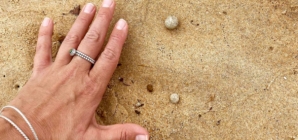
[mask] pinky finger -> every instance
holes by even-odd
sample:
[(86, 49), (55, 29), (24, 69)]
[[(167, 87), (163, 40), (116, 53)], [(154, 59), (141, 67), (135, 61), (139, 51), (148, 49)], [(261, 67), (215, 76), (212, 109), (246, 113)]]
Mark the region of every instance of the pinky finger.
[(40, 71), (49, 66), (52, 62), (51, 50), (52, 44), (52, 43), (53, 23), (51, 19), (46, 17), (43, 21), (41, 26), (40, 27), (39, 31), (37, 44), (36, 49), (36, 53), (34, 59), (34, 64), (33, 73), (39, 72)]

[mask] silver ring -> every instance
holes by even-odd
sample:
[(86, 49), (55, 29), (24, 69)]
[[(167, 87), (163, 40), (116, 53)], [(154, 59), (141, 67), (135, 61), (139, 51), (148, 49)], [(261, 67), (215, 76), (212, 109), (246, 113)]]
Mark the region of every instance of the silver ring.
[(71, 49), (70, 52), (69, 50), (70, 56), (72, 56), (76, 55), (86, 60), (92, 64), (95, 64), (95, 60), (90, 57), (87, 55), (75, 49)]

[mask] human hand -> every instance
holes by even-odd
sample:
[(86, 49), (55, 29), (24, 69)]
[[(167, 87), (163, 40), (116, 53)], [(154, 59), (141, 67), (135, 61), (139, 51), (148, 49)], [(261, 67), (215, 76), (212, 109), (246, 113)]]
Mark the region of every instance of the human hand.
[[(115, 2), (112, 0), (104, 0), (102, 6), (99, 10), (94, 21), (89, 29), (89, 27), (94, 17), (96, 10), (93, 4), (87, 4), (82, 10), (62, 44), (58, 52), (54, 63), (51, 59), (51, 50), (53, 26), (53, 22), (49, 18), (45, 18), (40, 28), (34, 61), (34, 66), (32, 75), (26, 84), (20, 91), (16, 98), (8, 104), (16, 107), (22, 111), (31, 123), (37, 134), (40, 139), (74, 139), (101, 140), (128, 139), (149, 140), (149, 133), (143, 128), (134, 124), (119, 124), (108, 126), (98, 125), (95, 119), (95, 111), (101, 100), (110, 79), (117, 65), (123, 45), (127, 36), (128, 26), (125, 20), (119, 20), (112, 32), (106, 47), (103, 47), (103, 42), (115, 8)], [(10, 118), (32, 139), (33, 135), (21, 117), (15, 112), (9, 109), (5, 109), (2, 114)], [(5, 136), (16, 138), (21, 137), (13, 127), (1, 120), (0, 123), (2, 128), (7, 128), (4, 130), (0, 128), (0, 136), (4, 132), (7, 133), (0, 137), (5, 138)], [(97, 61), (94, 65), (78, 56), (70, 57), (69, 50), (74, 48), (88, 55)]]

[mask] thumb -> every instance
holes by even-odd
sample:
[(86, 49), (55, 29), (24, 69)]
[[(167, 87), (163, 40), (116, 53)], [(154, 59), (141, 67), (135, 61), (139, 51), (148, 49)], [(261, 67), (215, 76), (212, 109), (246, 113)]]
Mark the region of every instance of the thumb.
[(97, 133), (97, 139), (104, 140), (149, 140), (149, 135), (148, 131), (144, 128), (138, 125), (134, 124), (115, 124), (117, 125), (103, 126), (99, 126), (95, 128), (98, 129), (96, 135)]

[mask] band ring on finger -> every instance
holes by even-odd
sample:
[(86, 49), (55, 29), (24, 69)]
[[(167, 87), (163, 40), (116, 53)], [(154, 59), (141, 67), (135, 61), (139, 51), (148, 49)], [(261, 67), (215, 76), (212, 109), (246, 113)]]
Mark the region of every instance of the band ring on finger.
[(70, 52), (70, 56), (74, 56), (75, 55), (80, 57), (84, 59), (92, 64), (95, 64), (95, 60), (90, 57), (87, 55), (73, 48), (71, 50), (70, 48), (69, 54)]

